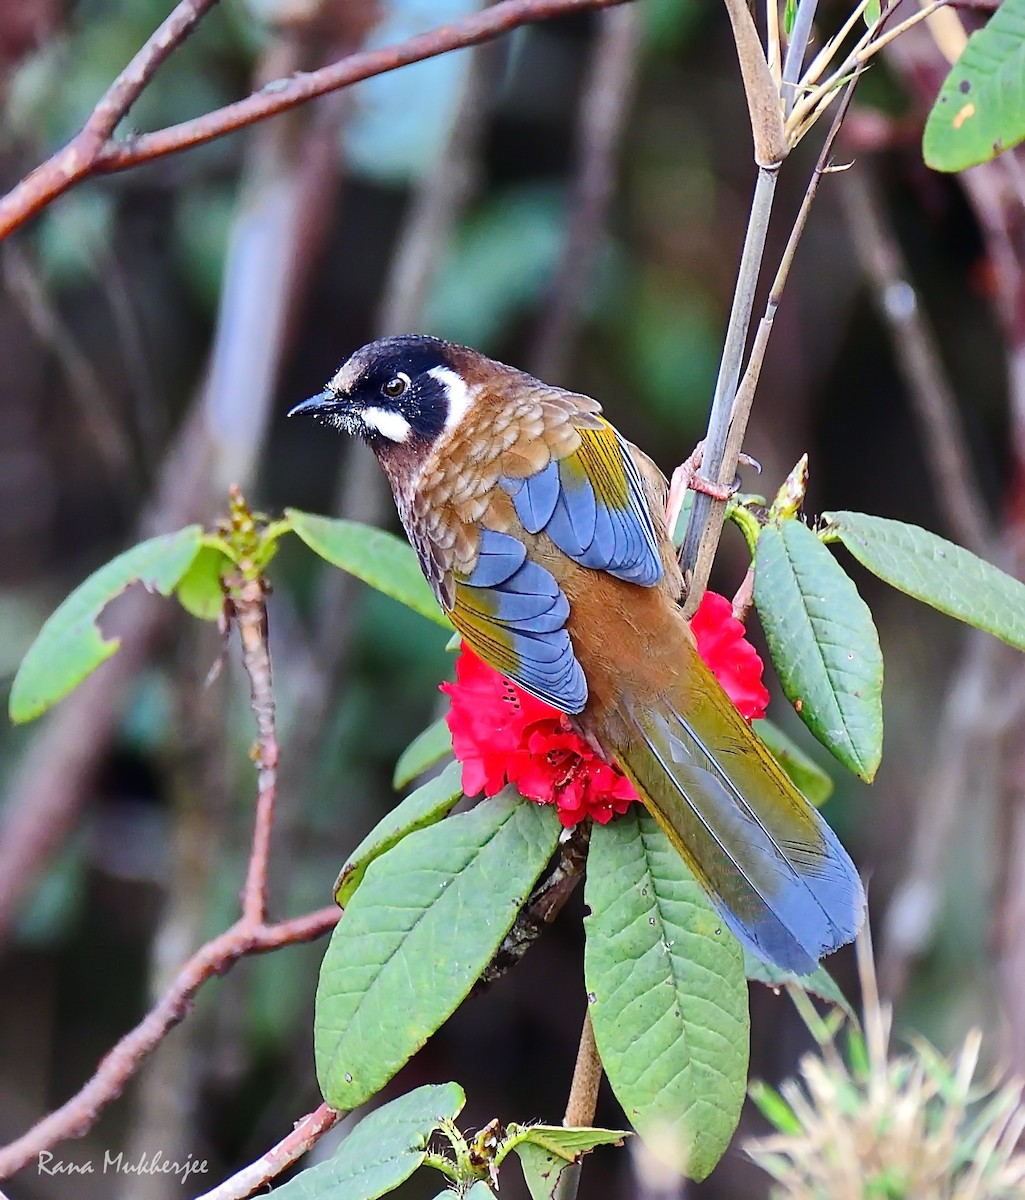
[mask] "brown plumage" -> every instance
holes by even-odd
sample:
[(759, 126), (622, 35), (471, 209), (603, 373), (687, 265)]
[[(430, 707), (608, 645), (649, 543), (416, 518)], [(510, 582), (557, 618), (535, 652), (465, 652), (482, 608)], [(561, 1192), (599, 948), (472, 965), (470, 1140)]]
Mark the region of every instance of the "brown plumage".
[(388, 476), (404, 528), (441, 605), (476, 653), (528, 690), (573, 716), (582, 732), (621, 763), (644, 802), (707, 890), (732, 931), (756, 953), (790, 970), (810, 971), (819, 957), (854, 937), (863, 915), (864, 895), (856, 871), (840, 844), (740, 716), (700, 658), (679, 605), (684, 583), (663, 519), (666, 481), (650, 459), (615, 433), (591, 398), (558, 389), (468, 349), (421, 336), (375, 342), (352, 355), (322, 394), (298, 406), (369, 442)]

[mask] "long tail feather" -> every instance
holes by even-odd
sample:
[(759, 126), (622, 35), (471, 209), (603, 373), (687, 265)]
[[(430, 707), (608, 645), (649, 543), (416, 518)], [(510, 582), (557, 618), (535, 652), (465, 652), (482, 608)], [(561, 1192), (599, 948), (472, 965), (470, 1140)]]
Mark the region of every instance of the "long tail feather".
[(623, 700), (620, 713), (629, 732), (615, 748), (621, 764), (651, 812), (709, 894), (731, 931), (758, 956), (798, 975), (813, 971), (819, 958), (853, 939), (863, 920), (866, 899), (858, 872), (834, 833), (790, 781), (760, 740), (752, 733), (695, 653), (679, 692), (652, 711)]

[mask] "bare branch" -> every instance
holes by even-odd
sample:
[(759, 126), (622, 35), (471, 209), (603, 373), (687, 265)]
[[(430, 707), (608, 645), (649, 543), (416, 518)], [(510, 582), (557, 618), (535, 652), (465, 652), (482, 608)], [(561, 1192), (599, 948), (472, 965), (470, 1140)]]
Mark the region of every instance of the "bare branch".
[(197, 1200), (243, 1200), (268, 1184), (315, 1145), (318, 1140), (336, 1124), (342, 1115), (325, 1103), (299, 1121), (289, 1134), (257, 1160), (244, 1168), (218, 1186), (198, 1197)]
[(266, 915), (266, 898), (269, 852), (277, 788), (277, 769), (279, 753), (275, 724), (275, 708), (271, 685), (271, 667), (267, 638), (266, 583), (261, 577), (244, 579), (232, 592), (231, 601), (241, 640), (243, 661), (251, 685), (251, 706), (257, 723), (258, 739), (251, 756), (257, 765), (259, 780), (257, 805), (251, 854), (243, 894), (243, 920), (255, 926), (263, 923)]
[(457, 49), (480, 44), (526, 24), (570, 13), (607, 7), (622, 0), (504, 0), (466, 18), (416, 36), (396, 45), (354, 54), (313, 72), (296, 72), (287, 79), (274, 81), (248, 97), (196, 119), (122, 141), (112, 140), (111, 132), (160, 64), (216, 0), (183, 0), (97, 106), (83, 130), (67, 145), (0, 200), (0, 240), (77, 182), (94, 174), (114, 172), (205, 143), (362, 80)]
[(196, 952), (181, 969), (176, 978), (148, 1015), (103, 1058), (95, 1074), (74, 1097), (34, 1126), (26, 1134), (0, 1150), (0, 1179), (7, 1178), (33, 1161), (40, 1152), (65, 1139), (85, 1135), (107, 1105), (117, 1098), (145, 1059), (175, 1025), (188, 1016), (193, 998), (203, 984), (216, 975), (222, 975), (242, 957), (314, 940), (333, 928), (342, 912), (334, 905), (275, 924), (251, 924), (244, 918)]
[(219, 0), (182, 0), (158, 28), (113, 83), (97, 105), (81, 130), (70, 143), (35, 170), (0, 201), (0, 238), (4, 237), (47, 204), (93, 170), (98, 157), (111, 140), (115, 128), (142, 92), (161, 64), (189, 35), (204, 16)]

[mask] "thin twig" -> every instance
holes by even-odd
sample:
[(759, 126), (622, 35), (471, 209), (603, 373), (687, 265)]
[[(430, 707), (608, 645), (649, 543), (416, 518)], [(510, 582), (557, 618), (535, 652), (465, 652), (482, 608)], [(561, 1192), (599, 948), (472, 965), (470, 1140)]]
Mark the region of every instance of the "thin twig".
[(78, 1093), (16, 1140), (0, 1150), (0, 1179), (7, 1178), (33, 1161), (40, 1152), (65, 1139), (84, 1135), (93, 1125), (105, 1107), (118, 1097), (148, 1054), (161, 1042), (168, 1032), (189, 1014), (193, 997), (204, 983), (215, 976), (223, 974), (242, 957), (314, 940), (333, 928), (342, 912), (334, 905), (301, 916), (271, 924), (252, 924), (244, 918), (197, 951), (180, 970), (173, 983), (145, 1018), (104, 1057), (93, 1076)]
[(922, 431), (926, 460), (932, 474), (934, 495), (955, 538), (978, 555), (985, 555), (991, 543), (990, 523), (984, 499), (966, 450), (966, 438), (958, 406), (931, 329), (921, 311), (916, 291), (910, 281), (907, 265), (892, 228), (887, 224), (877, 191), (869, 175), (870, 166), (864, 163), (861, 171), (847, 173), (839, 192), (862, 268), (873, 289), (876, 306), (889, 331), (894, 354)]
[(636, 4), (608, 11), (601, 16), (592, 62), (581, 105), (577, 139), (578, 170), (570, 202), (570, 225), (530, 359), (532, 372), (546, 381), (559, 381), (582, 316), (582, 304), (590, 289), (603, 242), (615, 181), (615, 166), (635, 88), (637, 62), (641, 40), (641, 12)]
[(800, 0), (795, 15), (789, 43), (785, 56), (782, 73), (783, 95), (785, 115), (789, 116), (794, 104), (797, 93), (796, 84), (801, 75), (803, 63), (811, 35), (818, 0)]
[[(778, 168), (759, 168), (745, 242), (704, 445), (703, 472), (710, 480), (732, 483), (736, 470), (736, 460), (730, 466), (723, 458), (731, 414), (736, 397), (775, 191)], [(695, 492), (681, 556), (684, 571), (690, 575), (685, 615), (692, 616), (700, 602), (708, 576), (703, 566), (699, 573), (698, 563), (707, 557), (710, 571), (726, 505), (703, 493)]]
[(80, 132), (67, 145), (29, 175), (0, 201), (0, 239), (94, 169), (98, 156), (111, 142), (113, 132), (163, 62), (189, 35), (202, 18), (219, 0), (181, 0), (112, 84), (96, 106)]
[[(569, 1128), (586, 1127), (593, 1125), (603, 1068), (596, 1046), (589, 1010), (585, 1014), (569, 1097), (562, 1125)], [(553, 1200), (574, 1200), (578, 1192), (582, 1163), (579, 1159), (561, 1172)]]
[(362, 80), (457, 49), (479, 44), (526, 24), (573, 12), (607, 7), (622, 0), (504, 0), (466, 18), (413, 37), (396, 45), (353, 54), (316, 71), (294, 73), (290, 78), (274, 81), (245, 99), (171, 127), (119, 141), (111, 139), (112, 130), (167, 55), (189, 33), (196, 22), (216, 0), (184, 0), (147, 43), (96, 108), (81, 132), (64, 148), (30, 174), (0, 201), (0, 239), (6, 236), (74, 184), (93, 174), (115, 172), (205, 143)]
[(199, 1196), (195, 1200), (243, 1200), (275, 1179), (289, 1166), (311, 1149), (341, 1118), (342, 1114), (325, 1103), (299, 1121), (290, 1133), (262, 1156), (213, 1189)]
[[(849, 107), (857, 79), (849, 82), (822, 147), (768, 297), (765, 311), (755, 336), (744, 377), (736, 392), (717, 481), (726, 484), (734, 478), (768, 341), (784, 287), (822, 177), (830, 168), (832, 149)], [(724, 522), (727, 503), (696, 493), (687, 537), (695, 524), (694, 513), (701, 501), (708, 500), (708, 516), (696, 551), (685, 610), (686, 615), (693, 615), (706, 586)], [(709, 477), (716, 479), (709, 469)]]
[(275, 708), (271, 683), (271, 666), (267, 641), (266, 582), (261, 578), (251, 578), (243, 581), (237, 589), (233, 589), (232, 602), (241, 640), (243, 662), (251, 685), (251, 706), (257, 723), (258, 739), (252, 755), (258, 769), (259, 785), (252, 848), (243, 894), (243, 915), (246, 922), (255, 926), (264, 923), (266, 915), (266, 896), (269, 850), (276, 798), (279, 749), (275, 730)]

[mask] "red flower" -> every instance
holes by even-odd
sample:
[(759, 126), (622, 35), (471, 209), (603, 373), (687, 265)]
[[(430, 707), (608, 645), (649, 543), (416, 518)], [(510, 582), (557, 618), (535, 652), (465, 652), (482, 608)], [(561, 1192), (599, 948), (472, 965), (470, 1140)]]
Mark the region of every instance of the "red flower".
[[(616, 764), (606, 762), (599, 752), (575, 731), (569, 717), (524, 691), (480, 660), (464, 641), (456, 667), (456, 682), (440, 685), (452, 702), (447, 718), (456, 758), (463, 764), (462, 786), (467, 794), (495, 795), (509, 782), (523, 795), (540, 803), (555, 803), (563, 826), (572, 827), (589, 815), (603, 825), (638, 798), (633, 786)], [(732, 617), (732, 607), (727, 599), (707, 592), (692, 622), (699, 652), (748, 721), (763, 714), (769, 697), (761, 683), (762, 663), (743, 635), (743, 625)]]
[(762, 682), (763, 664), (756, 650), (746, 639), (744, 624), (733, 616), (731, 602), (723, 596), (706, 591), (691, 621), (691, 629), (695, 637), (699, 654), (737, 708), (749, 723), (764, 716), (770, 695)]

